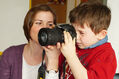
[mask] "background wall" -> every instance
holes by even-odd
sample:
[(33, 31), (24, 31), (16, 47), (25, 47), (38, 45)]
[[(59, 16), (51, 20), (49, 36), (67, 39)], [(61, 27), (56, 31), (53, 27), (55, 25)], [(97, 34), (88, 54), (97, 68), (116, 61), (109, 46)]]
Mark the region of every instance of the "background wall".
[[(22, 43), (26, 43), (27, 41), (24, 35), (23, 28), (23, 24), (24, 18), (29, 8), (29, 0), (0, 0), (0, 51), (3, 51), (8, 47), (12, 45), (17, 45)], [(119, 0), (108, 0), (107, 3), (110, 8), (111, 8), (112, 14), (112, 18), (109, 30), (108, 31), (109, 41), (112, 42), (112, 45), (116, 53), (117, 59), (119, 63), (119, 34), (118, 36), (119, 32), (119, 7), (118, 3), (119, 5)], [(67, 23), (69, 23), (68, 16), (69, 11), (74, 7), (75, 7), (75, 0), (66, 0), (68, 1), (67, 10)], [(119, 64), (118, 62), (118, 67), (117, 72), (119, 72)], [(79, 0), (77, 0), (78, 3), (77, 4), (81, 1)]]
[(109, 30), (108, 31), (108, 35), (110, 43), (111, 42), (114, 49), (116, 53), (117, 61), (118, 62), (117, 67), (117, 71), (119, 74), (119, 0), (107, 0), (107, 4), (110, 8), (112, 13), (112, 18)]
[(23, 20), (29, 8), (29, 0), (0, 0), (0, 51), (1, 51), (5, 50), (8, 46), (15, 45), (19, 44), (24, 43), (26, 42), (26, 38), (25, 40), (23, 29), (22, 30), (23, 24)]

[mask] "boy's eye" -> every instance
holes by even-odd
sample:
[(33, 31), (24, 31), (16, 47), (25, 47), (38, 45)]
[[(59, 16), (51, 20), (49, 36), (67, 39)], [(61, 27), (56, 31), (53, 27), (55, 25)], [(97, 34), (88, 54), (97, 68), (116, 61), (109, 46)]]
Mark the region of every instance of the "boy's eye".
[(82, 32), (80, 32), (80, 34), (85, 34)]
[(80, 31), (79, 32), (80, 34), (84, 34), (84, 32)]

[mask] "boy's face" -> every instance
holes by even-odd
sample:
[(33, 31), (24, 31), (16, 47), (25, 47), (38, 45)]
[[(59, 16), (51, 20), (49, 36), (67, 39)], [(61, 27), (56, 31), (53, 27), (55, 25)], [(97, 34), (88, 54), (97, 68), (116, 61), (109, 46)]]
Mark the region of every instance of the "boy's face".
[(71, 24), (73, 25), (76, 31), (77, 35), (77, 39), (76, 43), (79, 48), (83, 49), (92, 45), (99, 41), (98, 36), (98, 34), (95, 35), (95, 34), (88, 25), (89, 24), (84, 24), (84, 28), (82, 28), (79, 24), (75, 23)]

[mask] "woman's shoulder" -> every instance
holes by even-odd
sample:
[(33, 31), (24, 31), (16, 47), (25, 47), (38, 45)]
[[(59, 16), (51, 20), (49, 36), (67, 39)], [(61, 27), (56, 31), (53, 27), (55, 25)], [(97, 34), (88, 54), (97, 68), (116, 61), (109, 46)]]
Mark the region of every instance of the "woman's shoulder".
[(10, 55), (8, 56), (13, 55), (14, 55), (18, 53), (23, 52), (23, 51), (25, 44), (21, 44), (19, 45), (15, 45), (11, 46), (6, 49), (5, 50), (3, 53), (3, 55)]
[(5, 63), (10, 65), (14, 63), (14, 62), (18, 62), (19, 59), (20, 61), (21, 62), (23, 51), (25, 44), (20, 44), (22, 45), (14, 45), (7, 48), (3, 53), (1, 58), (0, 63), (5, 64)]

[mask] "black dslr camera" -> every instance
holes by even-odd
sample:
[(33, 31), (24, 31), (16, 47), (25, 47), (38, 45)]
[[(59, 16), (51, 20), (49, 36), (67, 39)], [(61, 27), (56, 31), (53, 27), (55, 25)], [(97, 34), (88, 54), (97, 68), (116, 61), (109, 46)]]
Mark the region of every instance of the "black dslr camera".
[(71, 35), (73, 40), (74, 37), (76, 37), (76, 32), (73, 26), (69, 24), (62, 24), (57, 26), (56, 26), (53, 28), (44, 28), (40, 29), (39, 33), (38, 34), (38, 40), (40, 44), (40, 45), (44, 46), (51, 45), (56, 45), (57, 42), (61, 42), (60, 43), (64, 42), (64, 35), (63, 31), (68, 31)]

